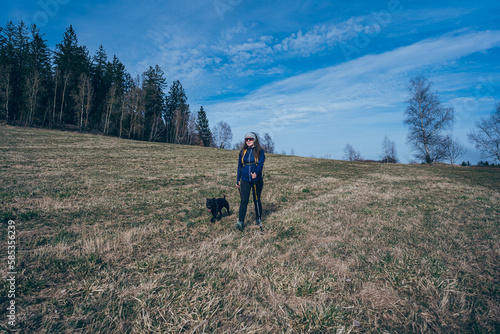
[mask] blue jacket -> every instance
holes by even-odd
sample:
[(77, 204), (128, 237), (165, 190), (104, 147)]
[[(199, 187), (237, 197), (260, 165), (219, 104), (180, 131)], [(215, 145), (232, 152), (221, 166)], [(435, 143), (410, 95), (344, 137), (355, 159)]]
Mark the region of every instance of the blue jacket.
[[(248, 148), (245, 153), (244, 157), (242, 158), (244, 151), (240, 151), (238, 162), (237, 177), (238, 182), (241, 180), (248, 182), (252, 182), (260, 180), (263, 178), (262, 174), (265, 158), (264, 150), (261, 147), (259, 158), (257, 164), (254, 156), (254, 148)], [(257, 175), (257, 179), (252, 179), (251, 174), (254, 171)]]

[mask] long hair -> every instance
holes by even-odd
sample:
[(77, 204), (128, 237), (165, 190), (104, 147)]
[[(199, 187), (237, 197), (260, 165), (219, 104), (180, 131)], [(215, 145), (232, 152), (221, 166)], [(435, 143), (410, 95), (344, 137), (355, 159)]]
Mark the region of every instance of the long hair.
[[(252, 132), (255, 136), (254, 147), (254, 153), (255, 161), (257, 161), (259, 159), (261, 150), (263, 148), (261, 148), (259, 139), (256, 133)], [(242, 149), (240, 152), (240, 157), (242, 153), (242, 152), (247, 149), (249, 148), (246, 141), (245, 141)]]

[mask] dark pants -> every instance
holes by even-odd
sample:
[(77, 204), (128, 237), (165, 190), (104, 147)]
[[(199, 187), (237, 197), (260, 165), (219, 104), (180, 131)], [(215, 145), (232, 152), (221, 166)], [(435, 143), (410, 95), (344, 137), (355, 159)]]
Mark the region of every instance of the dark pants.
[(243, 181), (240, 182), (240, 194), (241, 200), (239, 210), (239, 221), (244, 222), (245, 216), (246, 216), (247, 208), (249, 201), (250, 191), (252, 191), (254, 204), (256, 213), (256, 219), (260, 219), (262, 213), (261, 194), (263, 187), (263, 179), (252, 183)]

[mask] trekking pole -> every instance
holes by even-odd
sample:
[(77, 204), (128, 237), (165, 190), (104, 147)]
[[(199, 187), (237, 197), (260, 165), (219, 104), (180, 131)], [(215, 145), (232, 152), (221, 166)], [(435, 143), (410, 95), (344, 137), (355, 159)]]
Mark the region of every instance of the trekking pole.
[(263, 232), (263, 230), (261, 216), (259, 205), (259, 200), (257, 194), (257, 192), (256, 183), (252, 180), (253, 187), (254, 189), (255, 205), (257, 210), (258, 218), (260, 223), (259, 224), (260, 231)]

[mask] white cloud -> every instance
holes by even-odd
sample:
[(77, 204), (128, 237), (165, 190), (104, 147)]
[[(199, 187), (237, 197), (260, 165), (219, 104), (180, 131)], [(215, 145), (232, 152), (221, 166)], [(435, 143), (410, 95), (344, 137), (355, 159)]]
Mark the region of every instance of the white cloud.
[(374, 18), (380, 16), (380, 13), (373, 13), (370, 15), (354, 17), (339, 23), (318, 25), (309, 30), (304, 32), (301, 30), (291, 34), (280, 41), (272, 36), (267, 35), (261, 36), (253, 40), (225, 45), (227, 41), (234, 40), (237, 34), (247, 35), (251, 29), (246, 28), (240, 23), (229, 29), (223, 34), (224, 40), (220, 41), (220, 48), (227, 56), (232, 57), (233, 63), (239, 63), (244, 59), (247, 63), (260, 63), (264, 62), (271, 63), (283, 59), (298, 57), (308, 57), (317, 53), (333, 47), (340, 43), (351, 39), (355, 37), (361, 32), (369, 33), (375, 30), (374, 26), (379, 24)]
[(141, 66), (148, 66), (152, 64), (159, 64), (167, 74), (171, 74), (184, 81), (189, 86), (188, 80), (198, 80), (209, 76), (208, 72), (219, 73), (226, 77), (239, 77), (250, 74), (271, 75), (284, 72), (284, 65), (277, 65), (281, 60), (312, 56), (326, 50), (330, 50), (340, 43), (350, 40), (361, 32), (367, 32), (373, 29), (373, 25), (378, 23), (373, 19), (381, 14), (375, 12), (369, 15), (353, 17), (341, 22), (315, 26), (311, 29), (304, 32), (300, 30), (280, 40), (268, 34), (248, 38), (255, 34), (256, 24), (245, 25), (241, 21), (221, 32), (219, 40), (211, 42), (200, 43), (200, 37), (188, 35), (177, 27), (170, 25), (164, 27), (162, 31), (155, 31), (150, 37), (154, 42), (158, 51), (153, 53), (141, 62)]
[(234, 102), (215, 103), (206, 107), (210, 110), (217, 110), (216, 117), (230, 120), (229, 124), (254, 124), (267, 132), (271, 132), (277, 146), (284, 147), (284, 143), (279, 141), (279, 137), (286, 137), (289, 132), (299, 133), (310, 138), (310, 143), (321, 140), (326, 133), (339, 134), (347, 141), (352, 138), (358, 141), (368, 133), (373, 134), (373, 124), (379, 124), (379, 132), (397, 125), (399, 133), (396, 135), (403, 139), (402, 119), (407, 92), (406, 86), (410, 77), (422, 71), (440, 67), (440, 64), (457, 60), (465, 56), (500, 46), (500, 31), (482, 31), (463, 34), (451, 34), (438, 38), (429, 39), (377, 55), (369, 55), (338, 65), (302, 74), (267, 85)]

